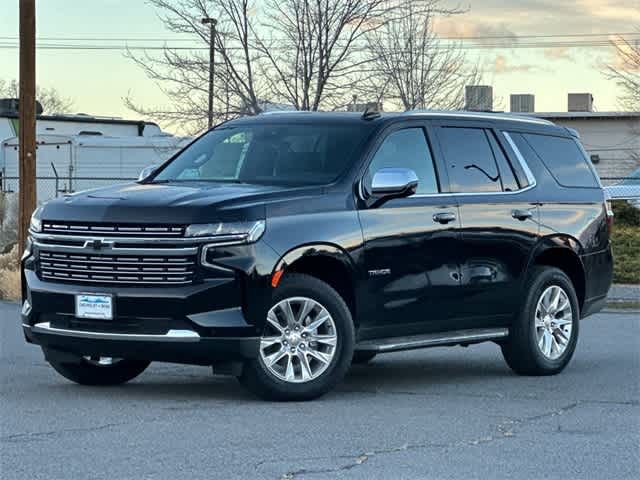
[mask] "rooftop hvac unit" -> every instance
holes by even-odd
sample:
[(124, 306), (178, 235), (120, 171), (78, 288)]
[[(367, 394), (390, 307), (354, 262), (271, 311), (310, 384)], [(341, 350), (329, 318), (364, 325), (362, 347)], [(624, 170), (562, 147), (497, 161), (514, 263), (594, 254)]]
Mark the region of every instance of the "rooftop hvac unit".
[(465, 86), (465, 110), (474, 111), (493, 111), (493, 86), (483, 86), (479, 85), (477, 86)]
[(510, 97), (510, 111), (514, 113), (530, 113), (535, 112), (535, 96), (532, 94), (512, 94)]

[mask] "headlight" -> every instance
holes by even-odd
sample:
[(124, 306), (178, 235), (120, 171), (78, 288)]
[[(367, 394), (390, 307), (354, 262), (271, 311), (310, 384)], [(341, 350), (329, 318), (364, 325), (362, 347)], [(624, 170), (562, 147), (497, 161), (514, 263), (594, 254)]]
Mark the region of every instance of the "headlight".
[(188, 226), (185, 232), (185, 236), (190, 237), (211, 237), (212, 242), (217, 243), (252, 243), (258, 240), (263, 234), (265, 230), (265, 220), (257, 221), (223, 223), (223, 222), (212, 224), (195, 224)]
[(41, 206), (34, 211), (31, 217), (29, 229), (31, 232), (38, 233), (42, 231), (42, 226), (41, 215), (43, 207)]

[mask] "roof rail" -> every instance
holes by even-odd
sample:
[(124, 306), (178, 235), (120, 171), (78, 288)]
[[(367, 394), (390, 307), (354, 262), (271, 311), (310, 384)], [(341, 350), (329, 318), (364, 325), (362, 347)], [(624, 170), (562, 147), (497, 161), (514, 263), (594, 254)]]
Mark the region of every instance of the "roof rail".
[(421, 114), (435, 116), (448, 116), (500, 120), (515, 121), (527, 123), (547, 125), (555, 125), (554, 123), (548, 120), (530, 116), (521, 115), (512, 113), (460, 111), (434, 110), (428, 110), (410, 110), (403, 113), (407, 115), (419, 115)]

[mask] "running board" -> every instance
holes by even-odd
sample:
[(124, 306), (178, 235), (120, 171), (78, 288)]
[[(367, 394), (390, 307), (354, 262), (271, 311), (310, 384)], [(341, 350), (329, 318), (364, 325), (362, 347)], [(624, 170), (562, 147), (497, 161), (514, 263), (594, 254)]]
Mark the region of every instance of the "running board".
[(475, 343), (507, 337), (510, 334), (508, 328), (494, 328), (492, 329), (471, 329), (419, 335), (370, 340), (363, 341), (355, 345), (355, 350), (381, 353), (415, 349), (437, 346), (451, 346), (461, 344), (468, 344)]

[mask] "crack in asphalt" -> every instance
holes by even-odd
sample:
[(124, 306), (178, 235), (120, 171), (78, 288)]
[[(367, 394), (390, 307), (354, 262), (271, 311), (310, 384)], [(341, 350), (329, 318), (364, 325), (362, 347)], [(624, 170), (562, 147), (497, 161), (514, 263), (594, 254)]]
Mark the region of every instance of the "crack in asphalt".
[[(319, 457), (311, 457), (303, 459), (307, 461), (320, 460), (351, 459), (349, 463), (334, 467), (320, 468), (302, 468), (295, 470), (291, 470), (280, 476), (278, 480), (294, 480), (300, 476), (331, 473), (347, 471), (362, 465), (375, 456), (387, 455), (406, 451), (433, 448), (447, 449), (481, 445), (498, 440), (515, 436), (514, 427), (528, 424), (562, 415), (577, 408), (582, 404), (592, 403), (588, 401), (582, 402), (576, 401), (554, 410), (535, 415), (506, 420), (495, 425), (498, 435), (493, 434), (482, 437), (446, 443), (431, 443), (405, 444), (401, 446), (382, 449), (376, 449), (353, 455), (346, 455)], [(269, 462), (261, 461), (254, 465), (256, 469)]]
[(0, 437), (0, 441), (15, 442), (29, 442), (43, 440), (60, 435), (71, 433), (84, 433), (98, 431), (125, 425), (127, 423), (111, 423), (92, 427), (72, 428), (61, 429), (41, 432), (37, 432), (14, 434)]

